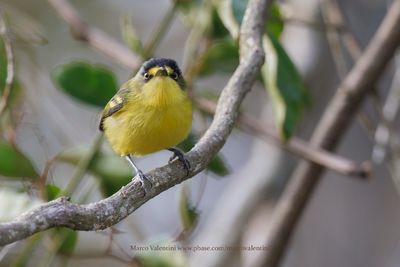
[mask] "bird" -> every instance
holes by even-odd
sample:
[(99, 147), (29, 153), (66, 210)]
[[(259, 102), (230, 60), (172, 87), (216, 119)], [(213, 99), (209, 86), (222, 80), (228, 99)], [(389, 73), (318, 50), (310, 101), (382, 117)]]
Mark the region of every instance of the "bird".
[(117, 92), (106, 105), (101, 115), (99, 130), (103, 131), (113, 150), (128, 161), (134, 170), (134, 179), (137, 175), (147, 192), (152, 185), (134, 162), (133, 158), (147, 155), (162, 150), (168, 150), (174, 153), (169, 162), (176, 158), (181, 162), (189, 175), (190, 164), (181, 150), (175, 147), (189, 135), (192, 125), (192, 105), (186, 89), (186, 84), (178, 65), (175, 60), (167, 58), (152, 58), (144, 62), (135, 76), (123, 84)]

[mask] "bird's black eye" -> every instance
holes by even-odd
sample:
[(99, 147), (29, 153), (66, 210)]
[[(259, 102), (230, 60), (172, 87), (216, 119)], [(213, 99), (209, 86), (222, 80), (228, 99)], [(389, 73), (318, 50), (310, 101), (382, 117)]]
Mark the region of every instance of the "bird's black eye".
[(177, 80), (179, 76), (176, 72), (175, 72), (171, 74), (170, 77), (175, 80)]
[(150, 79), (152, 76), (153, 75), (151, 75), (147, 72), (143, 74), (143, 76), (146, 81)]

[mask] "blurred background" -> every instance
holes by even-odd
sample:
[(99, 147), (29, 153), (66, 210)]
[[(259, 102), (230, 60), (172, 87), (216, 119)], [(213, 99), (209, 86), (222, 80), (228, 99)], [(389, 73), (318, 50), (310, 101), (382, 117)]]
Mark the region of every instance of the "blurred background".
[[(132, 179), (130, 167), (115, 155), (98, 131), (99, 115), (103, 107), (121, 85), (137, 71), (94, 48), (85, 41), (80, 41), (60, 15), (61, 11), (49, 2), (70, 4), (91, 27), (99, 29), (144, 59), (154, 56), (174, 58), (184, 71), (195, 106), (193, 133), (180, 147), (188, 151), (207, 128), (212, 119), (208, 105), (213, 106), (238, 63), (237, 32), (247, 1), (243, 0), (166, 1), (90, 0), (82, 1), (0, 0), (2, 35), (0, 62), (1, 107), (6, 98), (6, 106), (0, 109), (0, 221), (7, 221), (26, 210), (61, 195), (70, 195), (73, 202), (86, 203), (97, 201), (111, 195)], [(268, 227), (274, 206), (300, 157), (279, 149), (281, 141), (268, 137), (268, 133), (283, 140), (298, 137), (307, 140), (340, 82), (373, 35), (387, 11), (391, 1), (358, 0), (349, 1), (325, 0), (289, 1), (276, 2), (271, 9), (265, 31), (264, 50), (278, 60), (268, 60), (256, 84), (243, 103), (240, 111), (249, 118), (239, 123), (223, 148), (207, 169), (193, 178), (166, 191), (149, 201), (120, 223), (104, 231), (90, 232), (76, 232), (65, 229), (53, 229), (4, 247), (0, 251), (0, 266), (263, 266), (263, 253), (268, 235)], [(366, 180), (346, 176), (331, 170), (327, 171), (302, 216), (281, 265), (302, 267), (371, 266), (400, 266), (400, 256), (399, 160), (398, 100), (400, 96), (399, 60), (395, 59), (363, 106), (341, 143), (336, 155), (356, 162), (373, 161), (373, 174)], [(144, 172), (166, 164), (170, 156), (168, 152), (159, 152), (136, 160)], [(7, 69), (7, 41), (11, 44), (14, 57), (14, 82), (9, 95), (5, 97)], [(222, 247), (221, 251), (170, 251), (149, 249), (151, 245), (189, 247)], [(237, 249), (256, 245), (260, 250)], [(142, 252), (138, 247), (149, 248)]]

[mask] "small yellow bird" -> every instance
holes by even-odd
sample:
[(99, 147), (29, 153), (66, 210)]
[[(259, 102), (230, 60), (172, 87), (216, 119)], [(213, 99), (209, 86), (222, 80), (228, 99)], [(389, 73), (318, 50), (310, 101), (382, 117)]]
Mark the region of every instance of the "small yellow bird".
[(177, 64), (173, 59), (159, 58), (153, 58), (143, 63), (136, 76), (124, 83), (118, 92), (108, 103), (103, 111), (100, 122), (99, 129), (104, 132), (114, 151), (129, 161), (146, 189), (151, 185), (142, 172), (134, 163), (132, 157), (141, 156), (165, 149), (171, 150), (174, 154), (170, 161), (176, 157), (183, 163), (188, 173), (191, 167), (182, 152), (174, 147), (186, 138), (190, 131), (192, 123), (192, 105), (185, 89), (185, 81)]

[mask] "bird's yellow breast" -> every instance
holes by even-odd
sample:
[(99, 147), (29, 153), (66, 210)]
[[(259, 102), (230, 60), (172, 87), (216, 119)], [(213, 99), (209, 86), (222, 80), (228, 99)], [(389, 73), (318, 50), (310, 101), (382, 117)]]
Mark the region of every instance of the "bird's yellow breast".
[(151, 153), (172, 147), (184, 140), (190, 131), (192, 123), (192, 105), (185, 91), (180, 88), (177, 83), (168, 77), (155, 77), (139, 90), (132, 90), (126, 97), (126, 102), (122, 108), (117, 112), (104, 120), (104, 131), (113, 149), (122, 156), (130, 154), (135, 156), (139, 156)]

